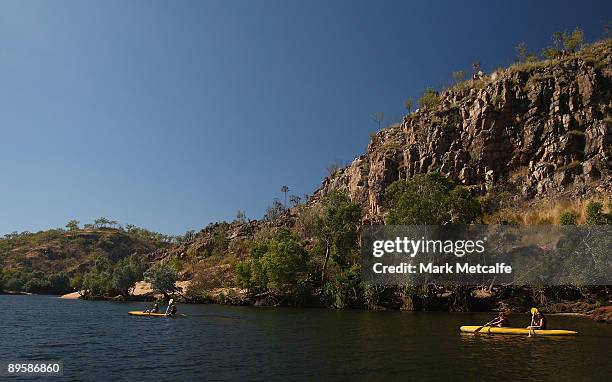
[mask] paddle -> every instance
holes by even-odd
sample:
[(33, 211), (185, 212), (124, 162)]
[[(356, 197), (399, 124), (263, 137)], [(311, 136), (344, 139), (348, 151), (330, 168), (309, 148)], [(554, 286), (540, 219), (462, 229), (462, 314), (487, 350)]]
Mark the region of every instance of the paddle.
[(531, 337), (532, 337), (532, 333), (535, 337), (535, 330), (533, 329), (535, 314), (537, 314), (538, 310), (536, 308), (532, 308), (531, 311), (532, 316), (530, 325), (529, 326), (529, 331), (528, 338)]
[(535, 337), (535, 333), (536, 334), (534, 329), (530, 326), (529, 329), (530, 329), (529, 332), (528, 337), (532, 337), (532, 332)]
[(489, 326), (492, 323), (497, 319), (494, 319), (485, 324), (477, 328), (473, 333), (476, 334), (485, 327)]

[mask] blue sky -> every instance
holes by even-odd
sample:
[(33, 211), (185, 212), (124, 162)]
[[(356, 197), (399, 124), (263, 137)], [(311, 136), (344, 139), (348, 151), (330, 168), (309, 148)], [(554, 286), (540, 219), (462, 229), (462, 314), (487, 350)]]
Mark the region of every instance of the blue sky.
[(523, 40), (536, 51), (548, 43), (552, 31), (582, 27), (589, 41), (602, 37), (602, 25), (612, 18), (610, 1), (574, 2), (507, 1), (502, 5), (489, 2), (303, 1), (14, 1), (0, 0), (0, 233), (61, 227), (71, 218), (86, 222), (102, 216), (172, 234), (200, 228), (215, 220), (233, 220), (237, 209), (245, 210), (249, 218), (259, 218), (284, 184), (296, 194), (312, 193), (319, 185), (330, 163), (347, 163), (366, 149), (369, 133), (377, 129), (367, 115), (380, 110), (395, 121), (403, 115), (403, 99), (416, 98), (425, 87), (449, 82), (452, 70), (469, 70), (472, 61), (479, 59), (485, 71), (509, 64), (514, 59), (514, 45)]

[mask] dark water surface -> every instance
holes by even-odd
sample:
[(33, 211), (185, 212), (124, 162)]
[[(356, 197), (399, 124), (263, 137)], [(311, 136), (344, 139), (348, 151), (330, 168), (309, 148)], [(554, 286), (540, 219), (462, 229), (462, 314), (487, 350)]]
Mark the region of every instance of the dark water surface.
[[(238, 307), (209, 305), (179, 305), (179, 310), (191, 316), (173, 319), (128, 316), (127, 311), (144, 309), (143, 303), (94, 302), (38, 296), (0, 296), (1, 325), (0, 362), (19, 360), (63, 360), (64, 378), (43, 378), (47, 380), (83, 381), (154, 380), (158, 381), (237, 380), (472, 380), (518, 381), (523, 380), (577, 381), (608, 380), (612, 375), (612, 325), (598, 324), (582, 318), (553, 316), (549, 318), (550, 327), (577, 330), (581, 334), (574, 338), (562, 338), (514, 336), (462, 335), (458, 333), (459, 325), (485, 323), (491, 315), (478, 313), (424, 313), (345, 311), (310, 309)], [(524, 326), (530, 321), (527, 315), (510, 316), (512, 326)], [(14, 376), (3, 380), (18, 380)]]

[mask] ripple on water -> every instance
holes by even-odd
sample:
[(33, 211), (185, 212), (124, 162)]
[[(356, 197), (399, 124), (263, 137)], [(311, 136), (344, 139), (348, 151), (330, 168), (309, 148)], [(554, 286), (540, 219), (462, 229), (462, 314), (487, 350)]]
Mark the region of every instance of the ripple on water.
[[(1, 333), (4, 339), (0, 344), (0, 359), (59, 359), (64, 361), (66, 380), (92, 381), (141, 379), (143, 375), (171, 375), (178, 380), (218, 380), (355, 379), (364, 380), (399, 379), (477, 380), (487, 376), (504, 382), (537, 378), (547, 380), (563, 375), (569, 380), (592, 376), (594, 380), (603, 379), (612, 373), (608, 358), (612, 327), (572, 318), (550, 317), (550, 325), (578, 329), (582, 335), (573, 339), (529, 338), (525, 336), (486, 336), (460, 335), (457, 330), (460, 325), (487, 322), (488, 314), (455, 314), (343, 311), (315, 309), (261, 309), (205, 305), (201, 306), (180, 305), (180, 309), (192, 316), (174, 319), (127, 316), (127, 311), (142, 309), (144, 304), (76, 301), (36, 296), (0, 296), (0, 308), (3, 313)], [(512, 317), (518, 323), (528, 318)], [(504, 365), (503, 374), (499, 373), (499, 365)]]

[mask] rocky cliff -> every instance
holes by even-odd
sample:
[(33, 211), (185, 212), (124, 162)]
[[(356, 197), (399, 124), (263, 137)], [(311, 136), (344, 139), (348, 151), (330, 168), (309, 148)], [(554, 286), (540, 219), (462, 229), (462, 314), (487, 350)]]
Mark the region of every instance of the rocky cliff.
[(612, 189), (611, 156), (611, 114), (612, 71), (611, 62), (612, 42), (608, 40), (584, 48), (580, 51), (555, 60), (518, 64), (453, 86), (438, 96), (434, 104), (406, 115), (401, 123), (382, 130), (373, 136), (365, 154), (358, 157), (347, 167), (326, 178), (314, 195), (314, 201), (332, 189), (345, 190), (352, 199), (363, 205), (370, 219), (379, 220), (384, 214), (382, 199), (385, 187), (395, 180), (409, 178), (419, 173), (440, 172), (479, 195), (501, 187), (520, 201), (548, 197), (587, 197), (593, 194), (609, 194)]

